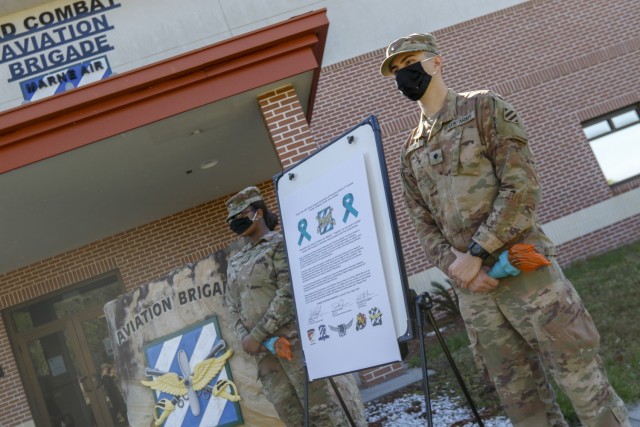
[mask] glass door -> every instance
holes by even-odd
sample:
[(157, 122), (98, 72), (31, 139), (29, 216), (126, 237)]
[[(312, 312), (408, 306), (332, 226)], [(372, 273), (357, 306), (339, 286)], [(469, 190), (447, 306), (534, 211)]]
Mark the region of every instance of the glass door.
[(16, 357), (26, 390), (26, 394), (37, 426), (53, 427), (119, 427), (128, 426), (126, 410), (113, 364), (113, 353), (109, 339), (107, 324), (102, 308), (106, 302), (113, 299), (122, 292), (122, 286), (116, 274), (108, 274), (21, 305), (5, 313), (10, 339), (17, 352)]
[(120, 382), (117, 373), (112, 364), (113, 360), (113, 352), (105, 315), (101, 316), (82, 320), (76, 323), (83, 347), (87, 350), (83, 353), (88, 358), (87, 363), (95, 369), (92, 373), (102, 393), (96, 396), (102, 402), (113, 425), (119, 427), (128, 426), (126, 404), (120, 388)]
[(25, 336), (22, 345), (22, 353), (27, 355), (23, 363), (27, 364), (31, 379), (31, 383), (37, 385), (40, 419), (52, 427), (86, 426), (91, 427), (112, 427), (111, 417), (108, 412), (107, 402), (100, 380), (94, 367), (86, 363), (86, 356), (82, 350), (81, 338), (73, 322), (65, 322)]

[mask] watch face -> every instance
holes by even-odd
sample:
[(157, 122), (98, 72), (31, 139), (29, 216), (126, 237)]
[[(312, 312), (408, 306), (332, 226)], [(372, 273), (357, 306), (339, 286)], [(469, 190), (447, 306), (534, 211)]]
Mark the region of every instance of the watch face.
[(488, 253), (478, 244), (474, 242), (469, 248), (469, 252), (472, 256), (483, 257), (483, 255), (488, 255)]
[(474, 256), (477, 256), (479, 253), (481, 249), (481, 247), (475, 242), (471, 244), (469, 248), (469, 253)]

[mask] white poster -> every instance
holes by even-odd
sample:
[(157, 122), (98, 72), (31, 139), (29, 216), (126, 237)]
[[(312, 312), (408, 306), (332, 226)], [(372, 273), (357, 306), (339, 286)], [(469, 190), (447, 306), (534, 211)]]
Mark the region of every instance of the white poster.
[(280, 204), (287, 208), (282, 214), (288, 254), (303, 347), (310, 380), (317, 379), (394, 362), (401, 359), (388, 295), (375, 226), (364, 159), (363, 155), (355, 155), (303, 188), (283, 198)]

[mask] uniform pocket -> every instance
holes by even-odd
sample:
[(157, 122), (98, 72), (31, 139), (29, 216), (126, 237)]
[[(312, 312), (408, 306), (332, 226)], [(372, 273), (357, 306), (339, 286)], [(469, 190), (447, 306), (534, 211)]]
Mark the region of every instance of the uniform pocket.
[(483, 172), (483, 164), (487, 159), (483, 152), (483, 147), (479, 137), (478, 130), (474, 127), (465, 127), (460, 130), (459, 135), (454, 142), (452, 157), (452, 175), (480, 176)]
[(266, 244), (261, 247), (254, 247), (250, 255), (241, 260), (244, 262), (239, 266), (240, 270), (236, 273), (238, 281), (245, 286), (253, 289), (258, 288), (273, 286), (273, 282), (275, 277), (275, 272), (273, 266), (273, 249)]
[(411, 153), (410, 158), (412, 170), (417, 182), (419, 190), (424, 200), (429, 200), (434, 194), (436, 186), (435, 187), (434, 171), (429, 162), (429, 157), (426, 148), (419, 148)]
[(560, 292), (557, 299), (542, 309), (539, 319), (539, 324), (541, 328), (540, 345), (545, 355), (551, 358), (552, 364), (562, 373), (572, 372), (591, 362), (598, 352), (599, 346), (599, 336), (593, 320), (572, 286), (564, 286), (564, 290)]
[(483, 356), (482, 354), (477, 331), (472, 325), (466, 324), (466, 329), (469, 340), (470, 341), (469, 348), (471, 351), (474, 358), (475, 363), (480, 372), (482, 372), (485, 378), (489, 378), (488, 370)]

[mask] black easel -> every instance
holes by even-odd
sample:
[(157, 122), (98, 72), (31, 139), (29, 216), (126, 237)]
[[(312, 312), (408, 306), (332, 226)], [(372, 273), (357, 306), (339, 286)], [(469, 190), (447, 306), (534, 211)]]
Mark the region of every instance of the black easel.
[[(304, 393), (304, 412), (305, 416), (304, 421), (304, 427), (310, 427), (309, 421), (308, 398), (308, 376), (306, 362), (303, 362), (304, 372), (305, 372)], [(352, 427), (356, 427), (355, 423), (335, 383), (332, 377), (328, 378), (330, 383)]]
[(418, 326), (418, 334), (420, 345), (420, 353), (421, 357), (423, 378), (422, 383), (426, 407), (428, 427), (433, 427), (431, 404), (429, 390), (428, 375), (425, 344), (423, 329), (425, 315), (434, 330), (440, 344), (443, 350), (474, 415), (479, 427), (483, 427), (484, 425), (471, 396), (444, 340), (440, 332), (431, 310), (433, 306), (433, 301), (430, 295), (426, 291), (418, 295), (414, 291), (410, 291), (414, 301), (415, 314)]

